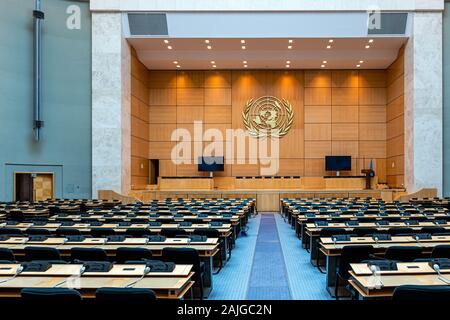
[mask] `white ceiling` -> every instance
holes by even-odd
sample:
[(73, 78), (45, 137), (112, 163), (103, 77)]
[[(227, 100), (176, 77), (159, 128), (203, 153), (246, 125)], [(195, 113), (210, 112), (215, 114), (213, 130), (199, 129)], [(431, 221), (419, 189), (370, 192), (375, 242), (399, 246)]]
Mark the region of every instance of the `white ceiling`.
[[(165, 38), (128, 38), (129, 43), (136, 49), (139, 60), (145, 64), (148, 69), (173, 70), (202, 70), (213, 69), (211, 61), (215, 61), (216, 69), (244, 69), (242, 61), (247, 61), (248, 69), (279, 69), (286, 68), (286, 61), (290, 61), (290, 69), (320, 69), (323, 60), (327, 60), (326, 69), (355, 69), (360, 60), (364, 61), (361, 65), (360, 69), (385, 69), (395, 60), (400, 47), (407, 41), (407, 37), (366, 37), (362, 38), (334, 38), (332, 44), (328, 38), (293, 38), (292, 49), (288, 49), (288, 38), (253, 38), (249, 39), (209, 38), (212, 49), (208, 51), (204, 38), (167, 38), (169, 45), (164, 42)], [(245, 40), (246, 50), (241, 49), (241, 40)], [(177, 68), (173, 61), (177, 61), (181, 68)], [(364, 48), (367, 44), (371, 45), (369, 49)], [(373, 39), (373, 43), (368, 43), (369, 39)], [(168, 45), (172, 46), (171, 50), (167, 49)], [(330, 44), (332, 49), (325, 48)]]

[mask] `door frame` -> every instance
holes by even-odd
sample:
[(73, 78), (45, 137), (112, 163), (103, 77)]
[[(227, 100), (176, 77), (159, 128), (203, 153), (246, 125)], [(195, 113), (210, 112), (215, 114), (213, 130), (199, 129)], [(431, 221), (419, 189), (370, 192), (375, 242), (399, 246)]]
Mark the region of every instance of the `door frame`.
[[(16, 199), (16, 175), (19, 174), (34, 174), (38, 175), (40, 174), (51, 175), (52, 177), (52, 198), (54, 197), (55, 191), (54, 182), (55, 184), (55, 173), (53, 172), (41, 172), (21, 171), (13, 171), (13, 200), (15, 203)], [(33, 181), (33, 202), (35, 201), (35, 197), (34, 180)]]

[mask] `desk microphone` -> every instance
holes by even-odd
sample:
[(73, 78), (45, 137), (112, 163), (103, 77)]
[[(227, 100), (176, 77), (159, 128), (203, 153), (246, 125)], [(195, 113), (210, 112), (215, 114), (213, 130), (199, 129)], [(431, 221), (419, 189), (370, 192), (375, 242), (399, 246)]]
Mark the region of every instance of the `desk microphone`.
[(370, 270), (372, 273), (373, 278), (374, 282), (374, 287), (378, 289), (382, 288), (384, 285), (381, 279), (381, 278), (378, 267), (375, 265), (370, 265)]
[(146, 266), (143, 273), (141, 277), (134, 281), (126, 285), (125, 288), (130, 288), (132, 287), (137, 283), (142, 280), (145, 276), (146, 275), (151, 271), (151, 268), (148, 266)]
[[(70, 278), (71, 280), (73, 276), (70, 276), (68, 277), (62, 281), (54, 285), (54, 288), (58, 287), (62, 285), (68, 281)], [(84, 272), (85, 272), (86, 268), (87, 267), (83, 264), (80, 269), (80, 270), (79, 274), (75, 275), (75, 277), (76, 275), (79, 279)]]
[(20, 265), (16, 270), (15, 274), (11, 277), (4, 280), (0, 281), (0, 283), (4, 283), (8, 281), (10, 281), (16, 278), (24, 269), (23, 265)]
[(378, 245), (379, 238), (376, 236), (375, 235), (374, 240), (376, 245)]
[(335, 237), (332, 238), (334, 246), (336, 246), (337, 238)]
[(438, 279), (442, 281), (447, 284), (450, 284), (450, 280), (449, 280), (442, 275), (440, 271), (440, 267), (436, 262), (434, 265), (433, 263), (433, 268), (438, 274)]

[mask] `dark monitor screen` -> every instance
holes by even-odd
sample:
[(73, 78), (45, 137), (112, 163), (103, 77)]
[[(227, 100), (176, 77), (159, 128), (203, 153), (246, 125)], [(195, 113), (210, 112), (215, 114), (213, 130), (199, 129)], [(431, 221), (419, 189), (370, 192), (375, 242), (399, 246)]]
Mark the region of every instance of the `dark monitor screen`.
[(224, 157), (200, 157), (199, 160), (198, 167), (198, 171), (204, 171), (208, 172), (219, 171), (224, 171)]
[(325, 170), (328, 171), (351, 171), (351, 156), (326, 156), (325, 159)]

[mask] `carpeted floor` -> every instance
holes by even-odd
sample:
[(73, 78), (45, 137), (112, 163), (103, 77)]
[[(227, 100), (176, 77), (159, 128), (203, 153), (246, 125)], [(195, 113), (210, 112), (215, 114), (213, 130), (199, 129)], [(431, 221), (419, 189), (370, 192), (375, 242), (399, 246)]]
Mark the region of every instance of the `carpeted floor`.
[(300, 241), (296, 236), (294, 231), (283, 219), (279, 214), (261, 214), (249, 220), (247, 236), (241, 235), (236, 242), (236, 246), (233, 250), (231, 258), (219, 274), (214, 276), (214, 287), (209, 299), (214, 300), (241, 300), (245, 299), (254, 300), (280, 299), (317, 300), (331, 299), (326, 290), (325, 286), (326, 280), (325, 276), (312, 266), (309, 261), (309, 254), (301, 248)]

